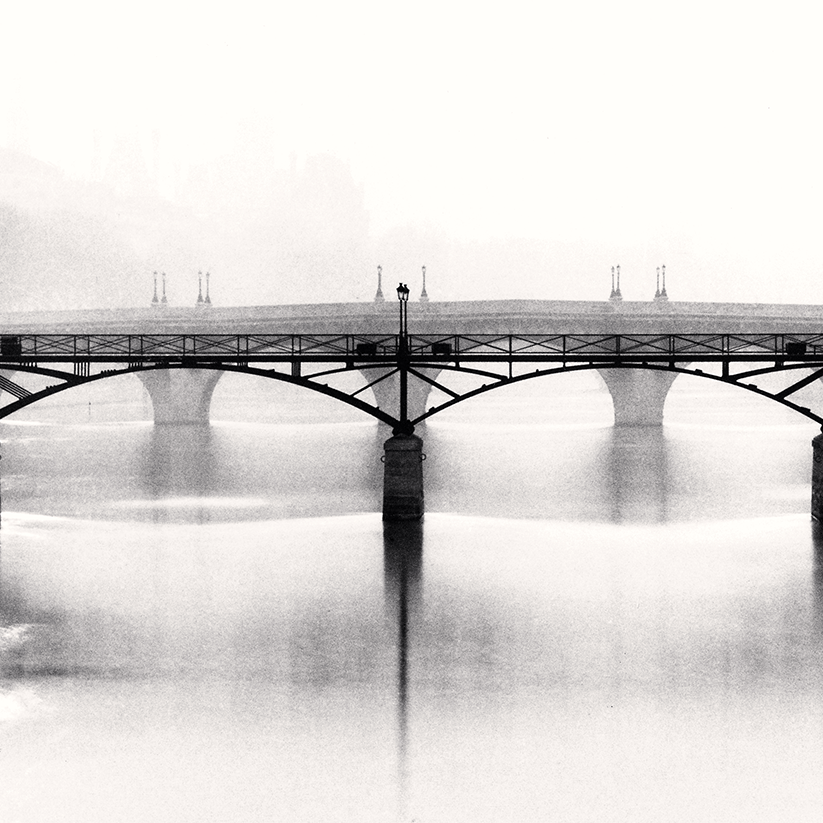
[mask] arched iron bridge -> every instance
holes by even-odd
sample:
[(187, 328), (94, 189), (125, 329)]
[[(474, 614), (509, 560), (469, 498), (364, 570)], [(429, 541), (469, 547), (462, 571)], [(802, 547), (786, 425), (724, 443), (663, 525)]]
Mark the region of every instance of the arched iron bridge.
[[(0, 388), (12, 398), (0, 408), (0, 419), (58, 392), (94, 381), (124, 374), (159, 369), (204, 369), (246, 373), (299, 385), (350, 405), (390, 425), (398, 433), (410, 433), (416, 424), (462, 401), (509, 384), (548, 375), (588, 369), (647, 369), (695, 375), (729, 384), (776, 401), (823, 426), (823, 416), (791, 399), (796, 392), (823, 376), (823, 335), (803, 333), (767, 334), (478, 334), (400, 335), (207, 334), (25, 334), (0, 336), (0, 369), (16, 372), (11, 376), (0, 375)], [(408, 414), (407, 389), (409, 377), (441, 391), (448, 399), (411, 419)], [(401, 390), (396, 414), (364, 399), (363, 392), (399, 373)], [(787, 379), (782, 389), (761, 388), (752, 381), (764, 375), (783, 371)], [(333, 385), (340, 375), (359, 370), (367, 380), (356, 389)], [(47, 378), (46, 387), (32, 390), (21, 385), (16, 373), (33, 373)], [(450, 375), (472, 375), (477, 382), (471, 389), (450, 384)], [(716, 373), (705, 372), (693, 364), (715, 364)]]

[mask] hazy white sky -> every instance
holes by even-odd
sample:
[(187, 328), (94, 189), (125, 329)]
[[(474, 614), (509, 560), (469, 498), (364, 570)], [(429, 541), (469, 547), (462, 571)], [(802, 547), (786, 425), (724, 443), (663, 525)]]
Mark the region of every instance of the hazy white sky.
[[(330, 152), (350, 162), (355, 177), (363, 183), (374, 234), (404, 223), (432, 223), (459, 239), (520, 236), (551, 240), (609, 243), (638, 259), (689, 260), (708, 278), (735, 279), (745, 271), (763, 298), (822, 303), (820, 248), (823, 108), (819, 8), (811, 3), (704, 2), (422, 3), (409, 4), (316, 2), (203, 4), (166, 2), (133, 4), (28, 2), (5, 7), (0, 46), (1, 99), (8, 113), (26, 112), (33, 152), (79, 175), (89, 167), (93, 128), (157, 127), (190, 163), (231, 150), (240, 121), (253, 117), (273, 125), (284, 167), (290, 153)], [(721, 297), (754, 298), (753, 292), (724, 281)]]

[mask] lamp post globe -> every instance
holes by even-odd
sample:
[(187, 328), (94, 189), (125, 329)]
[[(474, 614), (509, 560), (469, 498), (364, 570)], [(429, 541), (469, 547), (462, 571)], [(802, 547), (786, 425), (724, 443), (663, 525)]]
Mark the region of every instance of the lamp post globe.
[(410, 291), (407, 285), (401, 282), (396, 289), (399, 302), (400, 312), (400, 325), (401, 347), (404, 344), (407, 333), (407, 305)]

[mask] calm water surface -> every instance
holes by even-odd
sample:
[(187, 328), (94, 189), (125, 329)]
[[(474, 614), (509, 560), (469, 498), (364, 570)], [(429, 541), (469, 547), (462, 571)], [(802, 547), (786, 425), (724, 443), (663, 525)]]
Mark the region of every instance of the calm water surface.
[(816, 538), (808, 518), (812, 426), (762, 402), (678, 380), (662, 431), (611, 429), (607, 398), (587, 383), (489, 397), (432, 422), (425, 433), (427, 513), (423, 526), (384, 528), (380, 516), (380, 431), (346, 411), (290, 394), (220, 383), (209, 429), (150, 426), (144, 398), (132, 387), (32, 410), (0, 425), (3, 512), (0, 533), (0, 804), (4, 821), (543, 821), (818, 821), (823, 795), (823, 592)]

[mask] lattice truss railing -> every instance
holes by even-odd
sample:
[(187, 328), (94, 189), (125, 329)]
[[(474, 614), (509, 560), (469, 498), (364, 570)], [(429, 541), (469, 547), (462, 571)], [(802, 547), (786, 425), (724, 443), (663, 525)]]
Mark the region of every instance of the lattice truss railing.
[[(797, 392), (823, 377), (823, 335), (806, 333), (788, 334), (702, 334), (681, 335), (469, 335), (415, 337), (412, 343), (413, 350), (421, 355), (428, 349), (438, 354), (440, 360), (450, 358), (451, 365), (412, 365), (412, 373), (438, 390), (440, 401), (414, 423), (459, 402), (505, 384), (548, 374), (595, 368), (642, 368), (689, 373), (737, 385), (751, 392), (776, 400), (823, 425), (823, 418), (797, 400)], [(475, 384), (467, 388), (466, 375), (474, 376)], [(774, 374), (783, 378), (782, 386), (775, 387)]]
[[(371, 357), (396, 359), (401, 348), (398, 335), (308, 335), (304, 334), (196, 335), (51, 335), (0, 335), (0, 362), (72, 362), (78, 359), (100, 362), (158, 363), (181, 358), (195, 358), (204, 362), (273, 362), (294, 358), (326, 360)], [(702, 334), (611, 334), (493, 335), (489, 334), (411, 335), (407, 338), (407, 351), (412, 358), (449, 357), (482, 359), (534, 357), (545, 359), (584, 360), (616, 357), (659, 360), (692, 358), (711, 359), (782, 358), (798, 355), (816, 357), (823, 355), (823, 334)]]
[[(729, 382), (771, 398), (823, 423), (811, 409), (794, 402), (794, 394), (823, 376), (823, 333), (698, 334), (463, 334), (411, 335), (404, 341), (397, 335), (214, 334), (208, 335), (0, 335), (0, 415), (68, 387), (114, 374), (153, 368), (206, 368), (244, 371), (299, 383), (364, 408), (372, 408), (367, 390), (391, 378), (402, 367), (408, 369), (409, 379), (426, 383), (441, 393), (435, 411), (503, 384), (545, 374), (587, 368), (641, 367), (682, 371)], [(778, 389), (750, 382), (773, 372), (784, 372), (787, 381)], [(351, 370), (359, 370), (364, 377), (352, 388)], [(377, 416), (388, 421), (397, 419), (386, 410)]]

